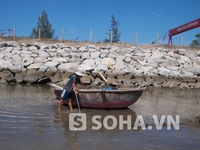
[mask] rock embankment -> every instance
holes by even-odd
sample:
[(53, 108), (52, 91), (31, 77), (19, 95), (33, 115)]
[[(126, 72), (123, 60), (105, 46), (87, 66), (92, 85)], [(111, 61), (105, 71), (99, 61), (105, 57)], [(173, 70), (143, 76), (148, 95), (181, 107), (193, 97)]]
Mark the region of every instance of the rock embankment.
[(14, 42), (2, 42), (0, 45), (0, 83), (43, 83), (50, 82), (57, 83), (68, 77), (72, 73), (76, 71), (78, 67), (83, 67), (89, 74), (82, 79), (86, 81), (92, 81), (92, 85), (96, 86), (100, 86), (104, 84), (97, 74), (96, 70), (100, 70), (102, 72), (109, 82), (124, 87), (133, 87), (146, 81), (152, 78), (156, 79), (153, 86), (191, 88), (200, 88), (200, 52), (195, 52), (190, 50), (178, 49), (150, 48), (143, 49), (138, 47), (123, 48), (114, 46), (98, 46), (90, 44), (83, 46), (70, 46), (62, 43), (54, 44), (46, 44), (40, 43), (26, 44)]

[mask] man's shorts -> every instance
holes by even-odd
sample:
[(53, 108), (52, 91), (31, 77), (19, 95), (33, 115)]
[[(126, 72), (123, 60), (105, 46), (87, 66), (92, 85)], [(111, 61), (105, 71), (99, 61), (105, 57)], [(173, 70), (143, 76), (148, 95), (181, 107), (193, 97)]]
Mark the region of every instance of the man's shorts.
[(61, 96), (62, 99), (72, 98), (71, 93), (72, 92), (69, 92), (65, 89), (63, 89)]

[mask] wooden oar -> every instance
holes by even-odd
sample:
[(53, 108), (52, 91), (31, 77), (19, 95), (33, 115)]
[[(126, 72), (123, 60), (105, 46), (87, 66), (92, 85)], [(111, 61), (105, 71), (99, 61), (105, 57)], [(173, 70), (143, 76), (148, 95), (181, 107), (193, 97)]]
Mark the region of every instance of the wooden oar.
[(74, 90), (74, 92), (76, 99), (79, 111), (80, 114), (81, 112), (79, 101), (78, 97), (76, 92)]
[(55, 84), (51, 83), (47, 83), (48, 85), (56, 89), (62, 90), (63, 88)]
[(109, 84), (107, 80), (100, 71), (97, 71), (105, 83), (108, 88), (111, 84), (110, 83)]
[(139, 89), (144, 88), (148, 86), (149, 85), (151, 85), (154, 81), (154, 79), (151, 79), (151, 80), (145, 83), (138, 87), (136, 88)]
[(108, 83), (107, 79), (104, 77), (100, 71), (97, 71), (101, 77), (104, 81), (104, 82)]

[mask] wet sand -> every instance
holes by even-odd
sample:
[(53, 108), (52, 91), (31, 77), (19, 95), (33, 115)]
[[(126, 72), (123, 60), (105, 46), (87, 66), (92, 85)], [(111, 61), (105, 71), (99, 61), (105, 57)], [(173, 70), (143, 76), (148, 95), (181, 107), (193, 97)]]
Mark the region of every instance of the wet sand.
[[(87, 115), (87, 129), (84, 131), (69, 131), (69, 117), (70, 113), (68, 107), (64, 105), (62, 111), (57, 111), (58, 101), (53, 98), (55, 98), (50, 87), (46, 85), (0, 85), (0, 147), (7, 150), (20, 150), (18, 149), (41, 150), (46, 149), (53, 150), (68, 149), (72, 150), (105, 149), (114, 149), (118, 150), (125, 149), (148, 149), (200, 149), (200, 125), (194, 122), (195, 117), (200, 116), (200, 94), (198, 89), (185, 89), (187, 90), (156, 88), (149, 88), (145, 91), (140, 99), (128, 109), (112, 110), (88, 109), (81, 109), (81, 111)], [(98, 126), (91, 120), (94, 115), (102, 116), (99, 122), (103, 124), (103, 119), (109, 115), (117, 119), (118, 123), (120, 115), (124, 117), (130, 116), (131, 120), (131, 131), (125, 124), (122, 130), (119, 129), (119, 123), (113, 130), (108, 130), (103, 126), (97, 130), (91, 128)], [(171, 130), (167, 129), (166, 121), (161, 130), (157, 130), (152, 115), (157, 115), (159, 119), (163, 115), (175, 116), (180, 115), (180, 130), (174, 130), (173, 125)], [(145, 127), (152, 126), (151, 131), (147, 128), (143, 131), (140, 127), (133, 131), (134, 122), (140, 114), (144, 119)], [(109, 119), (108, 125), (112, 125), (112, 119)], [(75, 108), (73, 113), (77, 113), (79, 109)]]

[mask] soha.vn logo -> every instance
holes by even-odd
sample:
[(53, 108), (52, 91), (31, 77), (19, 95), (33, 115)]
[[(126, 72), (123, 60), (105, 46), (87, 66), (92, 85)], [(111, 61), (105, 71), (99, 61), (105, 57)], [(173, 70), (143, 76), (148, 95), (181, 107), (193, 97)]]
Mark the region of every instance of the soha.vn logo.
[(153, 123), (152, 125), (146, 125), (144, 119), (142, 115), (138, 115), (133, 119), (131, 115), (120, 115), (117, 117), (112, 115), (108, 115), (103, 117), (100, 115), (95, 115), (90, 118), (92, 120), (88, 120), (87, 115), (84, 113), (70, 113), (69, 116), (69, 130), (74, 131), (84, 131), (88, 128), (87, 126), (87, 122), (93, 123), (91, 124), (93, 125), (89, 127), (93, 130), (99, 130), (103, 128), (108, 130), (112, 130), (116, 129), (121, 130), (139, 130), (137, 129), (146, 130), (152, 130), (153, 128), (157, 130), (162, 130), (165, 125), (167, 130), (171, 130), (173, 126), (174, 130), (180, 130), (180, 116), (178, 115), (174, 116), (170, 115), (161, 115), (163, 116), (159, 117), (156, 115), (152, 115), (152, 119)]

